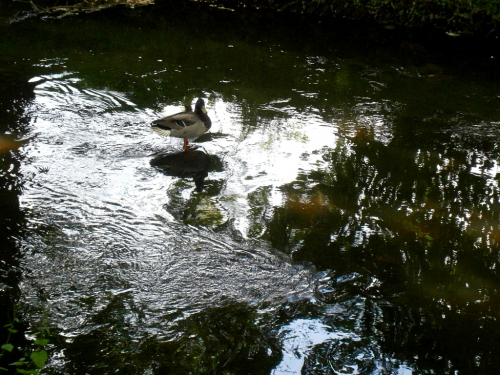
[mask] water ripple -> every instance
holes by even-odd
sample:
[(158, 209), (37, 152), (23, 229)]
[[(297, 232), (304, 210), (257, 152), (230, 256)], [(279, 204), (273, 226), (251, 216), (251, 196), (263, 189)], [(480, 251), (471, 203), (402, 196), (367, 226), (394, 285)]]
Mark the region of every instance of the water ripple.
[(292, 264), (288, 258), (273, 252), (261, 242), (236, 242), (227, 236), (176, 221), (164, 206), (169, 197), (166, 193), (177, 181), (153, 170), (149, 164), (152, 153), (164, 142), (152, 136), (147, 126), (152, 114), (137, 109), (123, 94), (80, 87), (80, 82), (69, 75), (65, 77), (48, 77), (47, 81), (37, 87), (36, 105), (39, 109), (37, 120), (32, 124), (36, 139), (24, 149), (31, 160), (25, 167), (24, 174), (32, 176), (21, 199), (29, 218), (30, 234), (24, 241), (25, 254), (24, 267), (30, 271), (23, 284), (26, 302), (34, 314), (53, 310), (51, 326), (57, 326), (68, 340), (92, 329), (101, 315), (109, 310), (121, 315), (132, 336), (142, 336), (146, 330), (162, 336), (174, 322), (171, 316), (186, 317), (207, 307), (221, 305), (231, 300), (252, 304), (277, 303), (299, 295), (308, 296), (311, 292), (310, 282), (312, 270)]

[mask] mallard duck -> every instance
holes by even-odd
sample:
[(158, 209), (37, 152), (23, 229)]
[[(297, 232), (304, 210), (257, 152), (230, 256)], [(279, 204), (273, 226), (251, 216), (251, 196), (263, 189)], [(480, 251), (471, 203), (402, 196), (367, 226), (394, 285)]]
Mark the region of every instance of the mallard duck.
[(211, 121), (205, 108), (205, 104), (203, 99), (199, 98), (196, 103), (194, 113), (192, 110), (191, 106), (186, 106), (185, 111), (178, 113), (153, 121), (152, 129), (157, 133), (163, 136), (175, 137), (184, 139), (184, 149), (189, 150), (188, 140), (191, 138), (195, 138), (200, 136), (210, 129), (211, 125)]

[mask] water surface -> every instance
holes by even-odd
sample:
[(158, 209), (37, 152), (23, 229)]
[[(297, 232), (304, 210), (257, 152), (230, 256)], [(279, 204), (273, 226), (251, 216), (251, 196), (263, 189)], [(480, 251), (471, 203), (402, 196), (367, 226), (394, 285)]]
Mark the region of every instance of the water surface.
[[(497, 356), (499, 203), (498, 175), (500, 122), (498, 77), (463, 57), (458, 64), (430, 45), (406, 41), (384, 29), (347, 38), (342, 28), (303, 28), (298, 38), (285, 20), (261, 27), (249, 17), (193, 8), (146, 8), (55, 19), (31, 19), (5, 26), (1, 44), (4, 63), (28, 69), (35, 96), (22, 108), (30, 123), (16, 137), (26, 141), (20, 150), (22, 191), (18, 203), (26, 221), (18, 249), (22, 273), (17, 282), (23, 318), (32, 331), (48, 325), (54, 334), (46, 373), (127, 373), (380, 374), (489, 373), (498, 363)], [(178, 111), (203, 96), (213, 124), (211, 131), (194, 142), (198, 147), (196, 155), (180, 154), (183, 141), (162, 139), (148, 128), (153, 119)], [(199, 20), (193, 26), (183, 16)]]

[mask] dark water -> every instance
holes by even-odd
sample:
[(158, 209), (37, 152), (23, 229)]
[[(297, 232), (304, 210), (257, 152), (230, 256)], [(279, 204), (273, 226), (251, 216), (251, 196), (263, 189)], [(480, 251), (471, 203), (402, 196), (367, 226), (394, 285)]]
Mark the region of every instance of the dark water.
[[(47, 374), (494, 374), (500, 362), (499, 240), (500, 191), (499, 186), (500, 93), (495, 56), (474, 54), (474, 44), (453, 38), (423, 42), (383, 29), (364, 29), (352, 36), (353, 26), (321, 26), (314, 21), (275, 19), (188, 6), (112, 10), (95, 14), (4, 23), (0, 37), (1, 80), (11, 83), (2, 89), (2, 205), (3, 209), (2, 299), (16, 302), (28, 337), (40, 328), (50, 327), (52, 334)], [(151, 120), (178, 110), (204, 96), (213, 125), (211, 131), (194, 142), (199, 148), (192, 156), (181, 155), (182, 141), (161, 139), (148, 128)]]

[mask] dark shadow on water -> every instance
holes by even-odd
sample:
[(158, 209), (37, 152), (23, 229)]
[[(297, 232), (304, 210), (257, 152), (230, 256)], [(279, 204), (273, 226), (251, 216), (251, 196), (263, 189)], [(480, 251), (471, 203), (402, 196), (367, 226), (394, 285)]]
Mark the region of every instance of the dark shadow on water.
[[(12, 69), (6, 63), (0, 70), (0, 123), (0, 286), (0, 304), (1, 308), (0, 319), (0, 344), (6, 344), (8, 332), (5, 325), (13, 322), (13, 317), (19, 294), (19, 283), (21, 277), (19, 239), (23, 234), (25, 225), (25, 219), (20, 207), (19, 196), (22, 191), (24, 181), (20, 171), (21, 162), (23, 158), (20, 148), (25, 143), (19, 140), (25, 133), (30, 120), (25, 113), (26, 108), (34, 97), (33, 90), (34, 86), (28, 82), (29, 76), (23, 73), (19, 67)], [(19, 331), (10, 335), (9, 342), (17, 348), (22, 347), (27, 343), (24, 337), (24, 328), (18, 322), (14, 327)], [(21, 357), (23, 353), (14, 348), (12, 353), (2, 350), (3, 355), (0, 361), (0, 367), (8, 367), (8, 365)]]
[(165, 175), (182, 178), (193, 178), (196, 186), (196, 191), (199, 192), (203, 191), (205, 178), (208, 176), (208, 172), (211, 165), (211, 156), (204, 152), (199, 150), (191, 150), (174, 153), (159, 154), (151, 160), (150, 164), (162, 171)]

